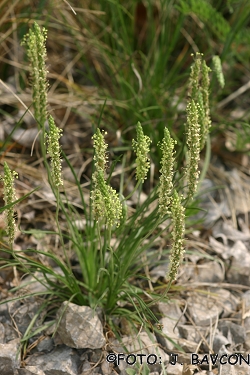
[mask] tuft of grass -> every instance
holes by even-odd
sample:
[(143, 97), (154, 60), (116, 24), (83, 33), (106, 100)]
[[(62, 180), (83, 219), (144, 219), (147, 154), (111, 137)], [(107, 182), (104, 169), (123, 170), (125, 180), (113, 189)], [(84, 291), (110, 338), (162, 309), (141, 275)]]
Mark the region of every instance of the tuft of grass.
[[(156, 186), (143, 203), (138, 202), (133, 212), (127, 215), (128, 208), (123, 185), (121, 185), (119, 194), (110, 186), (107, 171), (107, 145), (103, 134), (98, 127), (93, 137), (94, 157), (94, 171), (92, 175), (92, 190), (87, 203), (83, 196), (80, 183), (66, 155), (62, 154), (72, 173), (81, 198), (86, 223), (83, 234), (77, 227), (76, 220), (79, 216), (75, 208), (68, 201), (61, 176), (61, 152), (59, 142), (61, 131), (56, 127), (54, 119), (46, 111), (47, 103), (43, 100), (48, 96), (38, 92), (41, 84), (41, 91), (45, 94), (47, 85), (45, 64), (39, 63), (39, 70), (36, 64), (39, 59), (46, 59), (45, 37), (46, 31), (40, 29), (36, 22), (25, 39), (32, 71), (33, 105), (36, 119), (43, 134), (39, 139), (49, 182), (56, 199), (56, 220), (58, 231), (55, 235), (59, 236), (63, 253), (60, 257), (54, 254), (30, 249), (14, 252), (14, 257), (9, 263), (18, 267), (25, 273), (42, 276), (34, 278), (47, 288), (43, 295), (54, 295), (56, 301), (69, 300), (80, 305), (87, 304), (95, 309), (100, 306), (109, 318), (119, 314), (134, 322), (144, 324), (144, 319), (158, 321), (150, 309), (151, 304), (162, 298), (155, 292), (146, 292), (140, 285), (140, 280), (145, 278), (142, 272), (144, 267), (148, 267), (151, 260), (147, 258), (147, 252), (161, 235), (170, 239), (170, 229), (172, 226), (172, 252), (169, 274), (171, 283), (176, 277), (184, 249), (185, 219), (184, 198), (173, 191), (175, 162), (173, 157), (175, 142), (171, 139), (169, 131), (165, 130), (165, 139), (161, 147), (163, 153), (161, 174), (161, 189)], [(136, 155), (136, 177), (138, 181), (130, 196), (141, 186), (145, 179), (150, 166), (149, 155), (151, 139), (144, 134), (142, 126), (138, 122), (137, 129), (137, 139), (131, 142)], [(39, 254), (53, 261), (61, 272), (56, 272), (50, 267), (25, 254)], [(80, 277), (73, 273), (69, 252), (70, 248), (74, 250), (80, 266)], [(190, 159), (187, 170), (198, 167), (197, 150), (190, 149)], [(60, 212), (64, 215), (67, 225), (66, 233), (62, 232), (59, 219)], [(188, 121), (189, 125), (201, 133), (200, 125), (190, 117)], [(197, 188), (193, 186), (185, 201), (185, 205), (192, 200)], [(158, 210), (159, 202), (162, 207), (165, 198), (163, 196), (166, 190), (169, 208)], [(41, 43), (40, 49), (31, 52), (31, 47), (37, 42)], [(183, 183), (180, 179), (175, 189), (182, 190)], [(47, 152), (50, 156), (52, 168), (50, 168), (47, 159)], [(197, 93), (202, 87), (199, 82), (197, 78)], [(166, 154), (166, 148), (171, 145), (170, 155)], [(192, 137), (188, 137), (188, 146), (192, 144)], [(49, 129), (44, 126), (48, 117)], [(125, 178), (124, 171), (122, 171), (122, 182)], [(159, 228), (163, 222), (167, 223), (164, 227)], [(170, 158), (172, 165), (170, 169), (168, 165)], [(63, 199), (59, 189), (65, 194)], [(154, 209), (150, 208), (154, 203)], [(3, 180), (6, 185), (5, 176)], [(43, 143), (47, 139), (47, 144)], [(196, 157), (191, 156), (195, 153)]]

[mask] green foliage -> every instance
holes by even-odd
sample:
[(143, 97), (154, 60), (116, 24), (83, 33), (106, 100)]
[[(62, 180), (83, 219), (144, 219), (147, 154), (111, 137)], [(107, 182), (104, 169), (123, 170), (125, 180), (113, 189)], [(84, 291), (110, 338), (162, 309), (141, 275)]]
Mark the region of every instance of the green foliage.
[[(36, 19), (47, 25), (50, 33), (67, 33), (69, 42), (66, 47), (74, 54), (76, 49), (79, 59), (73, 69), (75, 93), (85, 100), (83, 85), (93, 85), (98, 88), (98, 98), (95, 102), (97, 107), (104, 99), (108, 102), (102, 117), (101, 126), (110, 132), (116, 132), (118, 123), (125, 145), (130, 147), (130, 141), (135, 135), (135, 124), (140, 121), (146, 135), (150, 136), (154, 151), (151, 156), (159, 170), (161, 153), (157, 145), (163, 137), (165, 126), (169, 129), (171, 134), (179, 143), (183, 143), (184, 125), (181, 119), (183, 115), (183, 104), (186, 93), (185, 85), (187, 76), (187, 68), (190, 64), (190, 54), (206, 50), (205, 59), (209, 66), (211, 56), (220, 55), (222, 63), (225, 61), (227, 65), (227, 72), (233, 87), (237, 87), (241, 71), (237, 68), (238, 61), (247, 69), (250, 56), (249, 49), (249, 28), (250, 4), (248, 0), (230, 1), (200, 0), (170, 0), (154, 2), (129, 0), (125, 3), (116, 0), (108, 1), (104, 0), (87, 2), (73, 0), (69, 3), (74, 8), (89, 8), (90, 12), (74, 14), (69, 6), (62, 7), (55, 2), (51, 1), (43, 14), (40, 6), (32, 10), (26, 10), (18, 17), (20, 35), (24, 33), (27, 18)], [(226, 94), (228, 89), (213, 92), (214, 99)], [(65, 48), (62, 41), (58, 41), (58, 45)], [(215, 109), (212, 105), (211, 111), (214, 117)]]
[(224, 41), (230, 31), (230, 26), (221, 13), (215, 9), (208, 0), (181, 0), (178, 9), (184, 14), (194, 14), (198, 17), (211, 28), (214, 34), (222, 41)]

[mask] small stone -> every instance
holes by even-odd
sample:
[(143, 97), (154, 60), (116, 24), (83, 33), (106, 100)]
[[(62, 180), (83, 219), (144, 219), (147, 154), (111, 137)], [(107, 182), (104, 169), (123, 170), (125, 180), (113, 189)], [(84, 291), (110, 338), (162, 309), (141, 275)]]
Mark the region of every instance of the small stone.
[[(41, 306), (42, 302), (40, 300), (39, 302), (32, 299), (26, 301), (26, 303), (18, 307), (16, 311), (14, 312), (13, 317), (14, 321), (17, 326), (19, 331), (23, 334), (25, 333), (31, 321), (37, 313)], [(39, 320), (37, 318), (34, 325), (36, 328), (39, 324)], [(45, 311), (43, 311), (43, 312), (39, 314), (39, 318), (40, 320), (45, 313)]]
[(158, 342), (166, 349), (170, 351), (172, 351), (176, 348), (173, 342), (177, 342), (179, 338), (180, 337), (178, 328), (176, 326), (176, 320), (172, 320), (169, 318), (165, 317), (159, 320), (159, 322), (163, 325), (162, 332), (163, 334), (167, 336), (167, 337), (162, 336), (164, 335), (157, 335)]
[(189, 313), (197, 326), (209, 326), (210, 324), (215, 322), (218, 316), (221, 312), (221, 306), (219, 310), (219, 308), (212, 299), (205, 297), (197, 295), (196, 296), (192, 296), (187, 299)]
[(18, 371), (18, 375), (45, 375), (43, 371), (37, 367), (35, 366), (26, 366), (25, 368), (21, 368), (16, 371)]
[(103, 333), (103, 329), (102, 324), (100, 320), (96, 314), (90, 307), (84, 306), (79, 306), (65, 301), (60, 308), (57, 313), (57, 319), (60, 320), (57, 331), (63, 343), (69, 347), (78, 349), (85, 348), (97, 349), (101, 348), (105, 345), (106, 341)]
[[(230, 343), (228, 339), (226, 337), (219, 333), (216, 333), (214, 337), (213, 346), (213, 351), (217, 354), (223, 345), (226, 347), (228, 345), (230, 345)], [(209, 337), (207, 341), (209, 342)]]
[(175, 322), (179, 321), (181, 323), (185, 323), (186, 321), (186, 320), (178, 304), (178, 303), (173, 301), (168, 303), (162, 302), (158, 303), (157, 307), (159, 311), (162, 315), (162, 317), (166, 317), (174, 319)]
[(236, 241), (234, 245), (230, 250), (230, 254), (232, 258), (232, 260), (230, 268), (228, 272), (227, 273), (227, 278), (230, 283), (235, 283), (250, 286), (250, 255), (248, 250), (245, 244), (241, 241)]
[(246, 333), (244, 327), (241, 326), (234, 323), (230, 321), (220, 321), (218, 325), (218, 329), (221, 331), (224, 336), (230, 340), (230, 338), (232, 339), (234, 344), (241, 344), (245, 342), (246, 340)]
[(176, 340), (178, 341), (177, 342), (180, 347), (186, 352), (195, 352), (197, 348), (197, 343), (193, 342), (194, 341), (189, 341), (185, 339), (181, 338), (180, 338)]
[[(215, 261), (209, 261), (211, 262), (206, 262), (203, 264), (197, 264), (193, 266), (192, 273), (192, 278), (191, 276), (192, 281), (197, 282), (203, 282), (216, 283), (221, 282), (224, 280), (225, 274), (224, 276), (224, 271), (219, 263)], [(213, 272), (210, 272), (212, 268)], [(195, 273), (194, 271), (195, 268)]]
[(78, 369), (80, 365), (80, 359), (76, 351), (76, 350), (62, 346), (55, 349), (51, 352), (47, 354), (38, 353), (31, 356), (26, 360), (28, 366), (36, 366), (40, 369), (43, 369), (44, 375), (74, 375), (78, 374)]
[(0, 342), (1, 344), (5, 343), (5, 328), (3, 324), (1, 322), (0, 325)]
[(222, 375), (237, 375), (236, 371), (235, 370), (234, 366), (231, 365), (227, 363), (228, 364), (226, 364), (222, 366), (220, 366), (220, 370), (219, 374)]
[(5, 322), (7, 323), (3, 323), (3, 324), (5, 331), (5, 342), (7, 343), (13, 340), (18, 339), (18, 334), (17, 332), (11, 324), (10, 322)]
[(226, 289), (218, 288), (209, 288), (213, 295), (215, 294), (215, 301), (217, 304), (217, 300), (218, 301), (222, 308), (222, 312), (220, 313), (221, 317), (225, 318), (231, 315), (231, 314), (237, 310), (237, 307), (240, 301), (231, 292)]
[(197, 326), (185, 325), (178, 325), (179, 332), (181, 337), (189, 341), (190, 341), (194, 342), (198, 344), (202, 338), (202, 336), (205, 336), (206, 332), (206, 328)]
[(183, 365), (179, 364), (181, 363), (177, 363), (174, 365), (169, 364), (166, 369), (167, 371), (167, 375), (182, 375), (183, 371)]
[(40, 341), (36, 347), (37, 351), (40, 352), (49, 352), (54, 349), (54, 344), (53, 339), (49, 337), (45, 337), (42, 341)]
[(0, 374), (3, 375), (15, 375), (16, 370), (20, 365), (20, 357), (18, 354), (18, 346), (20, 342), (20, 340), (19, 339), (15, 339), (6, 344), (0, 344)]

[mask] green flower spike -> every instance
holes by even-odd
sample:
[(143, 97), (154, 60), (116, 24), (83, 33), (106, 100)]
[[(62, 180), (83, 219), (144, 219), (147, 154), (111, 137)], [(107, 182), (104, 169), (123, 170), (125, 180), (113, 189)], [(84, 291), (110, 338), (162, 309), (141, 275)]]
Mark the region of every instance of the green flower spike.
[(116, 224), (118, 228), (120, 221), (122, 214), (122, 206), (120, 202), (119, 198), (115, 190), (108, 185), (107, 184), (101, 171), (96, 171), (93, 175), (94, 188), (92, 192), (93, 207), (94, 215), (96, 219), (102, 218), (106, 219), (108, 225), (111, 227)]
[(187, 197), (188, 199), (192, 199), (197, 189), (199, 175), (199, 171), (198, 166), (200, 158), (200, 135), (199, 112), (199, 106), (192, 100), (187, 107), (187, 135), (188, 157), (188, 163), (186, 171), (187, 179), (188, 190)]
[(207, 66), (205, 61), (202, 61), (202, 78), (201, 85), (202, 99), (204, 118), (200, 117), (199, 121), (201, 126), (201, 150), (202, 150), (205, 144), (211, 125), (210, 112), (209, 97), (209, 93), (210, 83), (209, 72), (212, 70)]
[(192, 99), (196, 102), (198, 102), (199, 90), (200, 85), (199, 83), (201, 67), (201, 58), (202, 54), (198, 53), (197, 52), (194, 58), (194, 62), (192, 66), (191, 67), (191, 71), (189, 79), (189, 86), (191, 101)]
[(211, 124), (210, 116), (209, 101), (209, 88), (210, 84), (209, 73), (211, 70), (202, 59), (202, 54), (196, 53), (194, 58), (194, 62), (192, 66), (189, 81), (189, 89), (190, 103), (192, 100), (196, 103), (198, 112), (200, 128), (200, 139), (201, 137), (200, 146), (200, 150), (204, 148)]
[(105, 177), (105, 172), (107, 160), (106, 149), (107, 151), (107, 144), (105, 143), (104, 136), (98, 128), (96, 133), (93, 137), (94, 142), (93, 143), (95, 152), (94, 159), (95, 167), (95, 171), (92, 177), (93, 185), (93, 189), (91, 193), (91, 197), (93, 204), (93, 208), (94, 216), (97, 221), (101, 218), (104, 218), (109, 226), (110, 228), (114, 225), (119, 226), (122, 215), (122, 205), (117, 194), (115, 190), (108, 186)]
[(47, 116), (47, 112), (46, 108), (47, 104), (47, 95), (48, 83), (46, 78), (47, 72), (45, 62), (47, 54), (45, 45), (47, 37), (47, 32), (45, 28), (41, 30), (38, 24), (35, 21), (34, 24), (33, 29), (30, 29), (28, 34), (24, 38), (22, 44), (27, 44), (27, 55), (29, 59), (31, 66), (31, 72), (33, 87), (33, 101), (34, 111), (35, 117), (39, 124), (43, 130), (45, 123)]
[(217, 79), (219, 83), (221, 88), (224, 88), (225, 84), (225, 81), (222, 69), (221, 61), (219, 56), (215, 55), (212, 60), (213, 61), (213, 65), (215, 73), (216, 73)]
[[(3, 182), (4, 186), (4, 199), (5, 205), (8, 205), (12, 203), (16, 200), (16, 195), (14, 185), (14, 178), (18, 178), (18, 176), (17, 172), (13, 171), (11, 171), (7, 163), (5, 161), (4, 166), (4, 177), (0, 176), (0, 178)], [(14, 210), (14, 206), (10, 206), (12, 207), (6, 209), (5, 214), (6, 226), (6, 230), (9, 244), (12, 245), (14, 241), (15, 233), (15, 227)]]
[(173, 186), (173, 174), (174, 160), (175, 162), (174, 156), (175, 152), (174, 150), (174, 146), (177, 142), (172, 139), (170, 135), (169, 131), (166, 127), (164, 130), (164, 137), (161, 143), (159, 143), (160, 147), (162, 151), (161, 167), (160, 172), (161, 173), (159, 187), (159, 212), (161, 217), (170, 212), (169, 211), (168, 207), (171, 201), (171, 198)]
[(177, 280), (176, 279), (179, 267), (183, 257), (184, 252), (184, 248), (183, 243), (184, 245), (185, 223), (185, 208), (181, 205), (181, 201), (182, 195), (181, 198), (175, 190), (174, 192), (171, 204), (171, 213), (173, 225), (172, 236), (173, 243), (170, 258), (169, 272), (168, 275), (171, 281)]
[(150, 167), (150, 163), (149, 159), (148, 154), (150, 150), (150, 145), (151, 141), (149, 137), (145, 135), (144, 135), (142, 127), (140, 123), (141, 122), (138, 122), (136, 128), (137, 137), (137, 141), (136, 142), (133, 138), (132, 143), (132, 147), (136, 154), (136, 179), (139, 181), (144, 182), (145, 179), (147, 174)]
[(107, 133), (105, 132), (101, 133), (100, 129), (98, 128), (96, 132), (97, 133), (93, 135), (93, 144), (95, 151), (94, 157), (95, 165), (96, 170), (100, 170), (104, 173), (105, 173), (107, 161), (107, 150), (108, 146), (105, 142), (104, 137)]
[(49, 132), (47, 138), (48, 149), (47, 151), (51, 159), (51, 166), (52, 178), (54, 182), (54, 183), (57, 187), (64, 184), (63, 183), (61, 176), (61, 169), (60, 148), (59, 140), (62, 134), (62, 130), (57, 127), (52, 116), (49, 116)]

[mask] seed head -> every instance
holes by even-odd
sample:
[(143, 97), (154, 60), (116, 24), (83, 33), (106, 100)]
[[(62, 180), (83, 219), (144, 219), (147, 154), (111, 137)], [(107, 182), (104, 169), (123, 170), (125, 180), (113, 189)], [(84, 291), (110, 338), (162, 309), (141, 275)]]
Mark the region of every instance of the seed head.
[(184, 245), (185, 223), (185, 208), (181, 204), (182, 195), (181, 198), (175, 190), (171, 202), (171, 214), (173, 226), (172, 233), (172, 248), (170, 258), (170, 263), (168, 277), (173, 281), (176, 279), (179, 267), (183, 257), (184, 252), (184, 248), (183, 243)]
[(91, 193), (91, 197), (93, 204), (93, 208), (94, 216), (97, 221), (101, 218), (104, 218), (109, 226), (111, 227), (115, 225), (119, 226), (122, 214), (122, 205), (119, 199), (119, 197), (115, 190), (110, 187), (107, 183), (105, 179), (105, 172), (107, 160), (107, 155), (106, 151), (108, 146), (105, 142), (104, 136), (98, 128), (93, 138), (93, 144), (95, 152), (94, 157), (95, 170), (92, 177), (93, 188)]
[(199, 112), (199, 105), (192, 100), (187, 107), (187, 135), (188, 157), (188, 162), (186, 171), (187, 179), (188, 190), (187, 197), (188, 199), (192, 199), (197, 189), (199, 174), (200, 146), (200, 135)]
[(219, 83), (221, 88), (224, 88), (225, 84), (225, 81), (223, 73), (221, 61), (219, 56), (215, 55), (217, 56), (213, 56), (212, 62), (213, 60), (213, 65), (217, 78), (217, 79)]
[[(4, 164), (4, 177), (0, 176), (0, 180), (2, 180), (4, 187), (3, 194), (4, 192), (4, 199), (5, 205), (8, 205), (13, 203), (16, 199), (16, 194), (14, 186), (14, 179), (19, 177), (18, 176), (17, 172), (13, 171), (11, 171), (7, 163), (5, 161)], [(14, 241), (15, 233), (15, 227), (14, 210), (14, 206), (11, 206), (5, 210), (6, 230), (9, 244), (12, 245)]]
[(35, 21), (34, 24), (33, 29), (30, 29), (28, 34), (24, 38), (22, 44), (27, 45), (27, 55), (29, 59), (31, 67), (31, 71), (33, 92), (33, 102), (35, 117), (39, 124), (43, 130), (47, 116), (47, 112), (46, 108), (47, 104), (47, 95), (48, 83), (46, 78), (47, 76), (47, 71), (45, 63), (47, 54), (45, 45), (47, 37), (47, 30), (44, 28), (41, 30), (38, 24)]
[(49, 131), (47, 139), (48, 148), (47, 151), (51, 159), (51, 166), (52, 178), (54, 182), (57, 187), (64, 184), (63, 183), (61, 176), (61, 168), (62, 170), (60, 155), (60, 147), (59, 140), (62, 135), (62, 130), (57, 127), (52, 116), (49, 116)]
[(162, 151), (161, 167), (160, 172), (161, 173), (159, 187), (159, 212), (161, 217), (162, 217), (169, 212), (168, 208), (171, 200), (172, 191), (173, 187), (173, 174), (174, 160), (175, 162), (174, 156), (175, 152), (174, 150), (174, 146), (177, 142), (171, 138), (169, 130), (166, 127), (164, 130), (164, 137), (161, 143), (159, 143), (160, 147)]
[(148, 154), (150, 150), (150, 145), (151, 141), (149, 137), (145, 135), (144, 135), (142, 127), (140, 123), (141, 122), (138, 122), (136, 128), (137, 137), (137, 141), (136, 142), (133, 138), (132, 143), (132, 147), (136, 154), (136, 179), (142, 182), (146, 179), (146, 176), (150, 167), (149, 157)]

